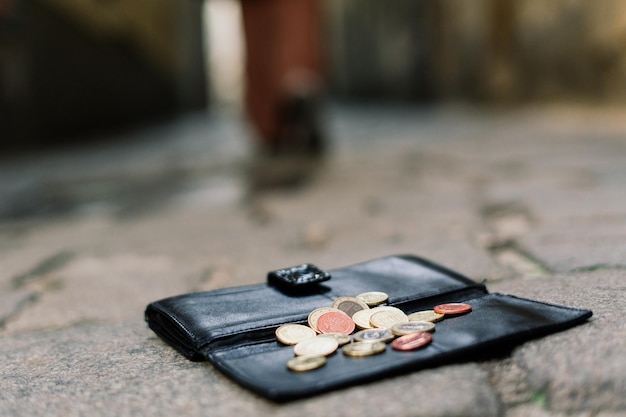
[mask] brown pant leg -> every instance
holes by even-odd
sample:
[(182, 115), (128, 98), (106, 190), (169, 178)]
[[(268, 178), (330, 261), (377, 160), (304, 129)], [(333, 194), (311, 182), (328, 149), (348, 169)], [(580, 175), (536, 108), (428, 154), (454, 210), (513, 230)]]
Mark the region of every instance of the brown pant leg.
[(320, 7), (319, 0), (242, 0), (242, 9), (246, 48), (246, 89), (245, 104), (247, 113), (263, 145), (272, 146), (279, 136), (279, 114), (281, 102), (300, 81), (309, 78), (314, 79), (320, 77), (321, 66), (320, 39)]

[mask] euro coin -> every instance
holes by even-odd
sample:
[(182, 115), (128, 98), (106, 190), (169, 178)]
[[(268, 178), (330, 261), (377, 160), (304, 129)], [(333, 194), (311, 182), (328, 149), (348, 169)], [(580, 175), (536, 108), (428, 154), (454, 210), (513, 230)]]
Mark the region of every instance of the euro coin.
[(294, 346), (294, 352), (296, 356), (326, 356), (331, 354), (337, 350), (338, 346), (338, 341), (331, 337), (325, 337), (318, 335), (316, 337), (304, 340)]
[(410, 321), (403, 323), (398, 323), (392, 326), (391, 331), (395, 336), (401, 336), (413, 333), (426, 332), (432, 332), (435, 328), (435, 324), (431, 322), (425, 321)]
[(448, 303), (446, 304), (442, 304), (434, 307), (433, 309), (436, 313), (448, 315), (461, 314), (470, 312), (472, 309), (471, 305), (464, 303)]
[(329, 307), (323, 307), (313, 310), (308, 316), (308, 325), (318, 333), (320, 333), (319, 329), (317, 327), (317, 323), (320, 316), (325, 313), (333, 311), (336, 312), (340, 312), (342, 311), (335, 308)]
[(355, 342), (343, 346), (342, 351), (345, 355), (353, 357), (360, 357), (369, 356), (381, 353), (386, 350), (386, 344), (382, 342), (369, 343), (367, 342)]
[(351, 337), (348, 335), (340, 333), (327, 333), (318, 335), (320, 337), (329, 337), (333, 338), (337, 341), (339, 346), (342, 346), (346, 344), (351, 342)]
[(387, 329), (380, 329), (370, 329), (362, 330), (358, 332), (353, 335), (354, 340), (360, 342), (370, 342), (368, 343), (381, 342), (386, 343), (394, 339), (394, 335), (391, 330)]
[(425, 310), (409, 314), (408, 317), (409, 321), (427, 321), (435, 323), (443, 319), (445, 315), (443, 314), (437, 313), (433, 310)]
[(370, 318), (372, 314), (373, 309), (366, 310), (362, 310), (355, 313), (352, 318), (358, 328), (363, 329), (369, 329), (373, 327), (370, 323)]
[(333, 303), (332, 307), (336, 308), (342, 311), (351, 317), (358, 311), (363, 310), (369, 309), (369, 306), (367, 304), (355, 297), (339, 297)]
[(395, 307), (387, 306), (379, 306), (366, 310), (362, 310), (355, 313), (352, 318), (358, 328), (362, 329), (366, 329), (375, 327), (370, 323), (370, 319), (373, 314), (377, 312), (386, 310), (391, 311), (402, 311)]
[(425, 332), (418, 333), (414, 333), (402, 336), (396, 339), (391, 343), (391, 347), (395, 350), (404, 351), (408, 351), (417, 349), (426, 345), (432, 342), (432, 334)]
[(377, 306), (387, 301), (389, 297), (387, 293), (376, 291), (369, 292), (365, 292), (360, 294), (355, 297), (364, 302), (371, 307)]
[(298, 343), (303, 340), (311, 338), (315, 336), (316, 332), (312, 329), (310, 327), (298, 324), (286, 324), (281, 326), (276, 329), (275, 334), (279, 342), (288, 345), (294, 345)]
[(408, 322), (408, 318), (405, 313), (398, 309), (393, 310), (385, 310), (374, 313), (370, 318), (370, 323), (373, 327), (382, 328), (390, 328), (397, 323)]
[(298, 356), (291, 359), (287, 362), (287, 366), (290, 370), (299, 372), (303, 372), (313, 370), (325, 365), (327, 361), (326, 356)]
[(347, 335), (352, 333), (355, 329), (355, 323), (348, 315), (342, 312), (329, 312), (321, 315), (319, 318), (317, 323), (318, 329), (321, 333), (342, 333)]

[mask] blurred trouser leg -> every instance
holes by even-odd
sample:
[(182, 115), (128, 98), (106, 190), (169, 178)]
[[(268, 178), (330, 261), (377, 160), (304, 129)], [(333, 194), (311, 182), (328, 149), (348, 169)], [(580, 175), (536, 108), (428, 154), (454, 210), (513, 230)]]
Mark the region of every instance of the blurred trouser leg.
[(262, 148), (272, 153), (321, 153), (322, 141), (317, 111), (321, 83), (320, 4), (318, 0), (242, 0), (242, 9), (246, 46), (246, 110)]

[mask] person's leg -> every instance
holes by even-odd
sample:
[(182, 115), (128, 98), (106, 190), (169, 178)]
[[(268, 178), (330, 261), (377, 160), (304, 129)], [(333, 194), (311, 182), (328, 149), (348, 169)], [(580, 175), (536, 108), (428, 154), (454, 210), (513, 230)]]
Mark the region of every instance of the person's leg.
[(316, 117), (316, 100), (320, 91), (321, 71), (320, 7), (319, 0), (242, 0), (242, 9), (246, 47), (246, 110), (263, 148), (276, 152), (305, 151), (321, 151), (321, 135)]

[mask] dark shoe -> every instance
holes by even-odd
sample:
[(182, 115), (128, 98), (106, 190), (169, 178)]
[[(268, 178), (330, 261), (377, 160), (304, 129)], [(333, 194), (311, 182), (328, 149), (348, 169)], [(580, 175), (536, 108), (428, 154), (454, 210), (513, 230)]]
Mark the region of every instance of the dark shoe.
[(302, 90), (287, 96), (279, 110), (280, 127), (278, 136), (268, 148), (260, 151), (250, 170), (250, 184), (252, 191), (260, 191), (272, 189), (297, 187), (307, 182), (319, 168), (322, 162), (322, 158), (326, 151), (326, 142), (324, 137), (320, 111), (321, 99), (315, 90)]
[(314, 90), (291, 93), (284, 101), (279, 110), (279, 132), (273, 146), (273, 152), (277, 154), (298, 155), (304, 155), (315, 158), (320, 157), (324, 154), (326, 147), (321, 118), (321, 99), (319, 94)]

